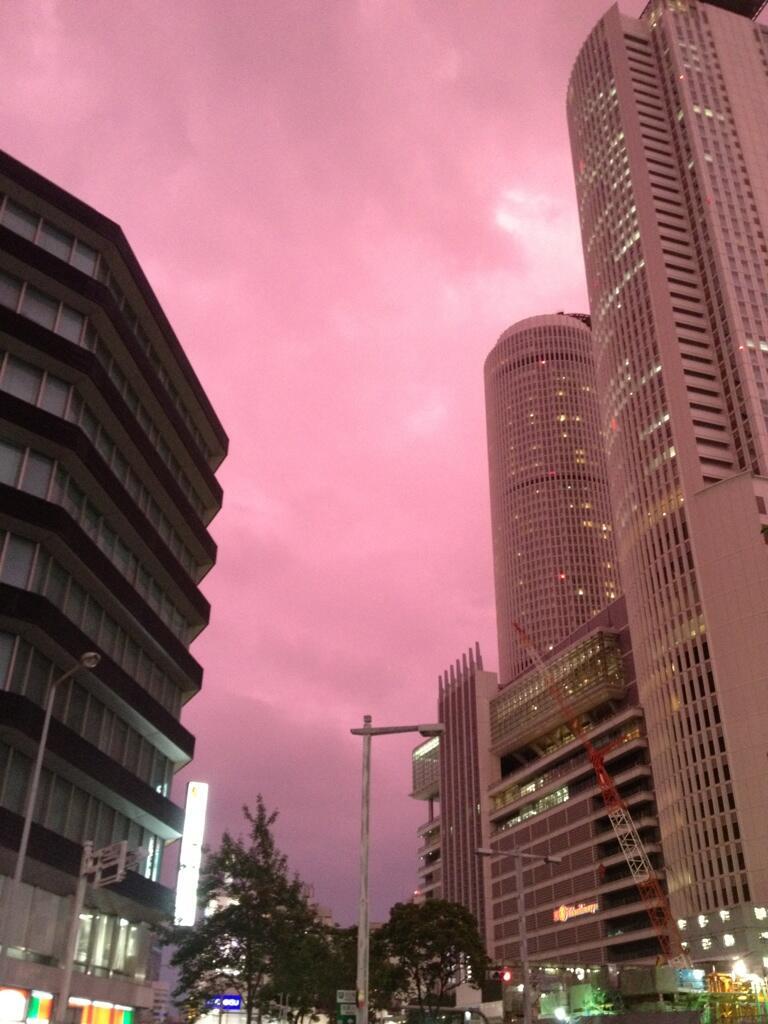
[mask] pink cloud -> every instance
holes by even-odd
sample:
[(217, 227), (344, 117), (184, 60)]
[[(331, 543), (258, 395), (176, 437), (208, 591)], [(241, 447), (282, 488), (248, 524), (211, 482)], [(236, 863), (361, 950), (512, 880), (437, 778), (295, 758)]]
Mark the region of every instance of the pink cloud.
[[(360, 745), (348, 732), (369, 712), (380, 725), (433, 717), (438, 673), (476, 639), (491, 666), (496, 663), (482, 383), (482, 362), (501, 331), (521, 316), (585, 305), (564, 109), (567, 76), (580, 44), (605, 7), (604, 0), (559, 0), (524, 6), (508, 3), (269, 0), (61, 4), (29, 0), (2, 8), (5, 148), (121, 223), (231, 436), (231, 454), (221, 471), (226, 506), (212, 527), (220, 548), (219, 563), (203, 586), (213, 605), (212, 625), (193, 647), (206, 669), (204, 691), (185, 711), (185, 722), (199, 737), (193, 775), (211, 783), (209, 842), (240, 824), (239, 807), (260, 792), (281, 811), (278, 832), (292, 863), (345, 922), (352, 919), (356, 899)], [(374, 751), (373, 915), (379, 918), (415, 884), (416, 827), (424, 809), (408, 800), (410, 741), (381, 740)], [(643, 2), (626, 0), (624, 10), (637, 14)]]

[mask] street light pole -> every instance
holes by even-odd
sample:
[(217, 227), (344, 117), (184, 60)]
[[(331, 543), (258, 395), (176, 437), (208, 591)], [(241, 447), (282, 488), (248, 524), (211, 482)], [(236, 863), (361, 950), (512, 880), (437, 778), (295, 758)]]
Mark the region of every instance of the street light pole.
[(526, 912), (526, 902), (524, 888), (524, 873), (523, 856), (518, 854), (514, 859), (516, 871), (516, 885), (518, 897), (518, 921), (519, 949), (522, 968), (523, 982), (523, 1024), (531, 1024), (532, 1016), (532, 1006), (530, 978), (530, 967), (528, 955)]
[(43, 761), (56, 693), (59, 687), (83, 668), (94, 669), (102, 659), (99, 653), (89, 651), (82, 654), (75, 665), (50, 683), (45, 707), (44, 718), (32, 772), (28, 785), (24, 811), (22, 834), (16, 859), (14, 873), (7, 886), (2, 917), (0, 921), (0, 983), (7, 981), (8, 951), (10, 930), (15, 917), (17, 897), (23, 874)]
[(369, 949), (370, 933), (369, 910), (370, 784), (371, 754), (371, 715), (364, 715), (364, 729), (368, 730), (363, 734), (361, 828), (360, 854), (359, 908), (358, 921), (356, 983), (357, 1024), (367, 1024), (367, 1007), (369, 995)]
[(370, 797), (371, 739), (375, 736), (417, 732), (426, 737), (440, 735), (446, 730), (442, 723), (381, 727), (372, 727), (371, 715), (365, 715), (362, 728), (349, 730), (352, 734), (363, 737), (360, 869), (360, 880), (358, 914), (356, 989), (356, 1012), (357, 1024), (368, 1024), (370, 940), (368, 867), (369, 863), (370, 831)]
[(127, 841), (123, 840), (94, 851), (93, 841), (87, 841), (83, 844), (77, 889), (75, 894), (63, 962), (63, 972), (58, 995), (54, 1005), (52, 1024), (64, 1024), (69, 1002), (81, 914), (88, 884), (100, 888), (121, 882), (129, 869), (136, 870), (147, 856), (147, 850), (141, 847), (129, 850)]
[(69, 1003), (75, 953), (82, 909), (86, 892), (88, 875), (86, 869), (93, 855), (93, 841), (86, 841), (83, 846), (79, 876), (67, 936), (63, 965), (63, 973), (55, 1006), (54, 1020), (64, 1023)]
[(528, 952), (526, 917), (526, 896), (524, 886), (524, 861), (529, 860), (538, 863), (561, 863), (562, 858), (555, 856), (542, 856), (518, 850), (495, 850), (488, 848), (479, 848), (474, 852), (481, 857), (509, 857), (515, 861), (516, 886), (518, 901), (518, 922), (519, 948), (523, 980), (523, 1024), (532, 1024), (532, 994), (530, 982), (530, 966)]

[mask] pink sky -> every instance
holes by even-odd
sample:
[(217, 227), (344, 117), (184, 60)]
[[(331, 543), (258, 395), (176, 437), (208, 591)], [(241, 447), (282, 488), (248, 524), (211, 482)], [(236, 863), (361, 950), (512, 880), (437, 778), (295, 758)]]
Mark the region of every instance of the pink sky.
[[(121, 223), (231, 438), (230, 455), (220, 471), (226, 505), (212, 526), (220, 561), (203, 586), (213, 606), (211, 624), (192, 649), (205, 668), (204, 692), (187, 708), (183, 722), (198, 736), (193, 775), (212, 786), (208, 841), (240, 826), (239, 807), (260, 792), (280, 813), (278, 837), (293, 866), (344, 924), (354, 918), (358, 881), (360, 741), (348, 733), (369, 712), (380, 726), (435, 718), (437, 674), (478, 639), (488, 668), (497, 666), (483, 400), (483, 360), (503, 329), (524, 316), (586, 307), (565, 116), (566, 81), (580, 45), (608, 4), (603, 0), (98, 0), (0, 3), (3, 94), (3, 148)], [(371, 877), (372, 916), (379, 919), (416, 884), (416, 829), (426, 808), (408, 799), (411, 739), (374, 740)], [(623, 11), (638, 15), (645, 0), (625, 0)]]

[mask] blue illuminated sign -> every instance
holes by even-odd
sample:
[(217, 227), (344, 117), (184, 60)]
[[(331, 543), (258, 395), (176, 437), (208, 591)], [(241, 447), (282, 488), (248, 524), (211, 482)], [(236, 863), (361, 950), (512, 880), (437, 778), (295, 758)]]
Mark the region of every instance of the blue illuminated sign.
[(242, 1004), (243, 1000), (241, 995), (228, 994), (212, 997), (206, 1000), (206, 1008), (221, 1011), (238, 1011), (242, 1010)]

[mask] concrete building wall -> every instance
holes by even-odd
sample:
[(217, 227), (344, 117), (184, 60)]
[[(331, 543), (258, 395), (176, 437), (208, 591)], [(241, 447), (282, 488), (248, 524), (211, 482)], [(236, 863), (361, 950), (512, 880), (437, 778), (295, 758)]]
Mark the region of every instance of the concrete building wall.
[(486, 908), (483, 863), (475, 851), (485, 844), (488, 833), (485, 796), (490, 781), (488, 751), (490, 743), (488, 720), (488, 703), (496, 688), (496, 675), (483, 670), (479, 649), (471, 651), (441, 676), (437, 718), (446, 726), (440, 749), (440, 777), (442, 888), (443, 898), (461, 903), (475, 915), (482, 932), (485, 928)]
[(413, 782), (411, 795), (428, 803), (428, 817), (418, 830), (420, 841), (417, 899), (441, 898), (461, 903), (475, 915), (481, 930), (485, 930), (488, 881), (476, 849), (485, 845), (488, 835), (486, 794), (491, 781), (491, 769), (488, 706), (497, 688), (497, 675), (484, 670), (480, 650), (476, 645), (439, 676), (438, 720), (445, 725), (444, 735), (418, 744), (412, 755)]

